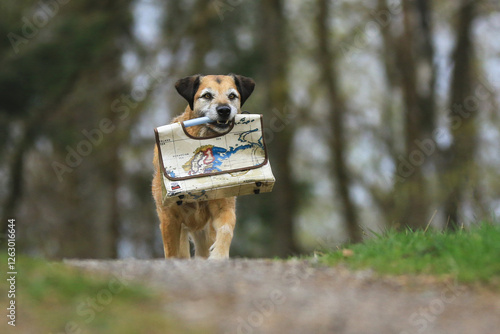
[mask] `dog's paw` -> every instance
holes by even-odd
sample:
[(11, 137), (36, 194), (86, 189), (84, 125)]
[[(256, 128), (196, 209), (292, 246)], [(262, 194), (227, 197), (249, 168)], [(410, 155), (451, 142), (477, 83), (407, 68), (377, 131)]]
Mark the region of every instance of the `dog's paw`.
[(210, 260), (221, 260), (228, 259), (229, 257), (229, 250), (225, 250), (220, 244), (217, 248), (217, 244), (215, 243), (208, 249), (210, 250), (210, 254), (208, 258)]
[(211, 253), (209, 257), (208, 256), (208, 260), (225, 260), (229, 259), (229, 256), (225, 255), (220, 255), (215, 253)]
[(221, 252), (214, 248), (215, 249), (211, 249), (210, 255), (208, 259), (211, 260), (224, 260), (229, 258), (229, 256), (228, 252)]

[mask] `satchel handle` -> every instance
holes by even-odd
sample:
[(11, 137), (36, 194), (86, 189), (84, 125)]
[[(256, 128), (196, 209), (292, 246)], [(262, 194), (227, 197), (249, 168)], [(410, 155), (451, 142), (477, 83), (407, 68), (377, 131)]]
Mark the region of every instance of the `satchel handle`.
[(212, 122), (214, 121), (208, 117), (204, 116), (206, 117), (201, 117), (193, 119), (188, 120), (183, 122), (185, 128), (186, 127), (190, 127), (207, 123)]
[[(193, 119), (188, 120), (183, 122), (184, 127), (190, 127), (207, 123), (214, 122), (213, 120), (208, 117), (204, 116), (206, 117), (201, 117)], [(249, 114), (249, 112), (247, 111), (243, 111), (242, 114)]]

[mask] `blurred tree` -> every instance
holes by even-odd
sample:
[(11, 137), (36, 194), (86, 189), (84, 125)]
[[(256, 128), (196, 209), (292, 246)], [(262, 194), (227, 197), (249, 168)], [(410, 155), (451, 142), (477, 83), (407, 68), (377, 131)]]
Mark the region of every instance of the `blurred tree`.
[(459, 9), (458, 22), (456, 30), (456, 41), (452, 56), (453, 66), (449, 96), (451, 127), (453, 141), (451, 145), (444, 153), (446, 158), (442, 172), (445, 197), (444, 205), (445, 215), (448, 221), (447, 226), (452, 229), (459, 229), (461, 208), (465, 205), (464, 194), (470, 190), (467, 185), (471, 184), (478, 185), (477, 173), (478, 167), (475, 162), (477, 150), (477, 135), (478, 101), (473, 101), (474, 95), (474, 88), (477, 84), (477, 76), (474, 67), (474, 47), (471, 36), (472, 32), (472, 26), (476, 13), (477, 1), (462, 1)]
[(2, 204), (2, 217), (26, 218), (19, 233), (24, 236), (22, 245), (35, 251), (41, 247), (49, 257), (116, 257), (119, 219), (116, 201), (119, 170), (116, 157), (117, 151), (118, 135), (107, 141), (102, 130), (102, 120), (108, 117), (113, 126), (118, 126), (110, 104), (128, 89), (122, 78), (121, 56), (123, 46), (127, 39), (131, 23), (129, 0), (60, 4), (54, 2), (51, 6), (40, 2), (9, 6), (12, 10), (8, 25), (4, 26), (3, 35), (19, 36), (2, 45), (0, 86), (6, 88), (1, 94), (10, 96), (5, 99), (1, 95), (2, 104), (0, 110), (7, 123), (7, 171), (10, 183)]
[[(378, 16), (383, 45), (381, 49), (381, 60), (384, 66), (387, 95), (382, 105), (383, 115), (387, 128), (381, 130), (379, 135), (391, 156), (395, 168), (393, 186), (387, 191), (374, 186), (368, 186), (380, 207), (388, 224), (398, 227), (424, 228), (429, 220), (430, 195), (424, 171), (434, 160), (422, 148), (428, 141), (432, 141), (436, 118), (435, 104), (436, 70), (433, 42), (432, 9), (428, 0), (404, 2), (395, 11), (393, 3), (390, 7), (386, 0), (378, 0), (376, 12)], [(398, 110), (393, 108), (394, 100), (398, 99), (401, 92), (404, 110), (402, 120)]]
[[(429, 208), (427, 183), (423, 170), (430, 162), (422, 151), (422, 140), (431, 138), (435, 122), (435, 92), (436, 70), (434, 63), (434, 51), (432, 41), (432, 27), (430, 2), (426, 0), (419, 0), (415, 2), (402, 2), (402, 13), (403, 29), (400, 35), (396, 36), (392, 35), (395, 30), (392, 24), (384, 28), (384, 48), (386, 48), (386, 74), (388, 83), (401, 86), (404, 105), (404, 117), (403, 130), (405, 146), (402, 150), (398, 149), (397, 145), (392, 147), (394, 163), (397, 167), (395, 177), (396, 183), (393, 191), (389, 196), (392, 203), (389, 207), (389, 221), (400, 226), (408, 226), (412, 228), (424, 228), (429, 220)], [(379, 10), (388, 11), (388, 5), (385, 1), (379, 1)], [(391, 49), (395, 51), (394, 57), (389, 55)], [(393, 140), (399, 141), (398, 137)]]
[(351, 242), (360, 242), (362, 238), (357, 211), (350, 194), (351, 180), (351, 176), (348, 171), (346, 155), (345, 113), (348, 111), (343, 93), (340, 91), (338, 82), (337, 55), (331, 51), (330, 40), (332, 39), (329, 27), (330, 17), (331, 19), (329, 0), (318, 0), (318, 26), (317, 31), (319, 64), (322, 69), (322, 78), (321, 79), (327, 90), (329, 113), (328, 119), (331, 131), (328, 135), (328, 140), (331, 151), (330, 157), (333, 161), (332, 168), (332, 177), (335, 181), (337, 191), (342, 204), (343, 220), (345, 226), (348, 233), (348, 237)]
[[(445, 127), (451, 131), (452, 138), (451, 147), (441, 149), (435, 139), (443, 136), (443, 129), (436, 129), (436, 121), (439, 116), (436, 111), (436, 100), (437, 60), (434, 48), (436, 36), (433, 30), (433, 18), (437, 17), (430, 6), (431, 2), (424, 0), (414, 2), (403, 2), (402, 11), (402, 33), (397, 37), (393, 33), (399, 30), (393, 26), (400, 23), (393, 16), (388, 25), (381, 30), (384, 44), (383, 61), (385, 65), (387, 85), (390, 91), (397, 96), (399, 86), (402, 90), (405, 112), (403, 131), (405, 142), (404, 150), (398, 149), (398, 131), (392, 130), (390, 140), (386, 140), (396, 168), (395, 179), (396, 183), (389, 193), (373, 188), (372, 193), (386, 214), (387, 220), (400, 226), (409, 226), (413, 228), (424, 228), (429, 221), (431, 205), (434, 211), (443, 210), (447, 227), (456, 228), (460, 218), (460, 214), (467, 203), (463, 194), (472, 192), (478, 185), (476, 157), (479, 150), (477, 143), (477, 122), (479, 105), (465, 105), (475, 98), (473, 88), (478, 86), (474, 68), (474, 47), (471, 37), (473, 31), (472, 26), (476, 11), (479, 2), (464, 1), (458, 4), (457, 15), (451, 15), (452, 20), (458, 15), (457, 22), (455, 48), (451, 54), (452, 74), (450, 78), (449, 106), (450, 114), (442, 114), (448, 121)], [(385, 107), (385, 116), (389, 124), (397, 124), (397, 115), (388, 103)], [(386, 0), (378, 0), (378, 12), (391, 13)], [(436, 175), (439, 181), (439, 190), (434, 185)], [(448, 2), (443, 10), (451, 10)], [(433, 169), (437, 169), (437, 175), (433, 174)]]
[[(278, 158), (272, 161), (277, 180), (274, 189), (272, 218), (273, 230), (273, 253), (278, 256), (284, 256), (299, 253), (294, 236), (294, 222), (297, 212), (297, 201), (298, 193), (292, 172), (293, 156), (293, 142), (295, 127), (290, 124), (274, 132), (274, 141), (269, 145), (272, 156)], [(264, 37), (262, 47), (266, 56), (262, 69), (265, 73), (263, 82), (261, 84), (264, 88), (261, 92), (265, 93), (264, 110), (276, 110), (287, 118), (291, 109), (291, 102), (288, 97), (289, 87), (287, 82), (288, 54), (287, 43), (288, 39), (286, 18), (284, 16), (284, 8), (281, 0), (260, 1), (261, 22), (261, 33)]]
[(403, 155), (412, 165), (414, 169), (413, 175), (408, 176), (404, 182), (399, 183), (394, 194), (399, 212), (399, 223), (414, 228), (425, 228), (429, 219), (427, 186), (423, 170), (428, 162), (422, 152), (421, 141), (430, 137), (435, 123), (434, 107), (435, 81), (435, 69), (433, 56), (431, 14), (430, 2), (426, 0), (419, 0), (415, 2), (403, 2), (403, 21), (404, 29), (402, 34), (397, 38), (394, 46), (396, 50), (396, 63), (402, 88), (405, 111), (405, 149)]

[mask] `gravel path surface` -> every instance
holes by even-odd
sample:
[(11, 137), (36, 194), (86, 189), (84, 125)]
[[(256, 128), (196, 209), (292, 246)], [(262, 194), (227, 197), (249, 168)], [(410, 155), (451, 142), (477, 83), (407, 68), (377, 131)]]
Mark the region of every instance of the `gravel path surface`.
[(427, 282), (426, 278), (379, 278), (370, 271), (353, 272), (343, 268), (327, 268), (304, 261), (286, 261), (233, 259), (226, 261), (185, 260), (66, 260), (66, 264), (94, 271), (110, 273), (127, 281), (137, 281), (156, 289), (165, 296), (165, 312), (194, 328), (201, 327), (213, 328), (216, 333), (335, 333), (344, 334), (367, 333), (400, 334), (426, 333), (459, 334), (500, 333), (500, 295), (486, 289), (470, 288), (450, 283)]

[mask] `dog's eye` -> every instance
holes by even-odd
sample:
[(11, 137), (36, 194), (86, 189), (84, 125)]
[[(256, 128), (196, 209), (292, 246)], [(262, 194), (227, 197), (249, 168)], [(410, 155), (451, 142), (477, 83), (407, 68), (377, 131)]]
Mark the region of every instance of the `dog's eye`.
[(237, 95), (233, 93), (232, 93), (227, 97), (231, 100), (235, 100), (233, 99), (237, 98)]
[(206, 99), (211, 100), (213, 97), (211, 93), (206, 93), (202, 95), (202, 98)]

